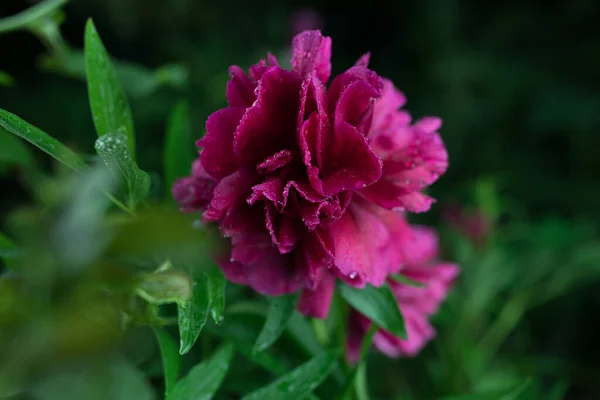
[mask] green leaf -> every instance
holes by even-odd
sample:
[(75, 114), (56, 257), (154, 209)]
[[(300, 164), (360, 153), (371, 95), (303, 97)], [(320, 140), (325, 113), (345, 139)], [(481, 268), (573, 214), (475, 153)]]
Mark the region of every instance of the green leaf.
[(168, 270), (159, 271), (149, 274), (142, 275), (136, 288), (136, 291), (140, 297), (153, 304), (162, 304), (175, 303), (182, 304), (191, 300), (194, 283), (192, 279), (186, 272), (176, 269), (166, 269)]
[[(162, 86), (169, 86), (178, 89), (185, 87), (188, 83), (189, 73), (186, 67), (180, 64), (164, 65), (155, 70), (149, 69), (143, 66), (131, 62), (112, 59), (117, 76), (119, 82), (124, 91), (130, 96), (137, 98), (149, 95)], [(86, 65), (84, 52), (76, 50), (71, 50), (60, 58), (46, 55), (40, 58), (40, 65), (43, 70), (59, 74), (74, 79), (86, 80)]]
[(225, 306), (225, 300), (226, 280), (222, 270), (214, 265), (206, 271), (207, 282), (210, 305), (210, 312), (213, 319), (217, 325), (223, 321), (223, 314)]
[(189, 115), (189, 108), (186, 102), (180, 102), (174, 108), (169, 118), (166, 134), (166, 140), (164, 156), (164, 164), (165, 184), (167, 192), (167, 197), (171, 198), (171, 188), (176, 179), (185, 176), (189, 175), (192, 162), (194, 159), (194, 151), (195, 147), (191, 137)]
[(159, 345), (163, 365), (165, 384), (165, 397), (169, 394), (175, 386), (179, 376), (181, 365), (176, 342), (174, 340), (163, 328), (155, 327), (153, 329)]
[(281, 377), (274, 382), (254, 392), (243, 397), (243, 400), (299, 400), (305, 398), (330, 374), (340, 354), (340, 350), (334, 350), (315, 357), (308, 362)]
[(13, 78), (7, 73), (1, 70), (0, 71), (0, 86), (13, 86), (15, 82)]
[(167, 400), (210, 400), (218, 389), (223, 381), (231, 363), (234, 352), (234, 348), (232, 344), (228, 343), (217, 350), (208, 362), (204, 362), (191, 369), (187, 376), (177, 383), (172, 392), (167, 396)]
[(413, 280), (401, 274), (393, 274), (395, 275), (391, 275), (391, 280), (392, 279), (397, 282), (409, 286), (420, 288), (425, 287), (425, 285), (419, 282)]
[(438, 400), (520, 400), (521, 395), (536, 381), (531, 378), (516, 386), (503, 390), (458, 395), (446, 396)]
[(126, 135), (120, 132), (116, 132), (106, 134), (96, 140), (95, 147), (98, 154), (117, 179), (123, 179), (127, 187), (127, 203), (130, 208), (134, 209), (141, 202), (147, 198), (150, 188), (150, 176), (139, 168), (131, 156), (128, 148)]
[(17, 165), (23, 167), (28, 170), (32, 170), (36, 169), (35, 159), (27, 146), (19, 139), (0, 127), (0, 163), (5, 163), (11, 165)]
[(48, 154), (68, 167), (79, 173), (84, 173), (86, 170), (86, 166), (83, 160), (80, 156), (46, 133), (26, 122), (17, 116), (4, 110), (0, 109), (0, 126), (12, 133), (24, 139)]
[(283, 332), (292, 316), (298, 301), (298, 294), (292, 294), (273, 298), (271, 300), (265, 323), (254, 345), (253, 351), (258, 352), (263, 351), (276, 341)]
[(41, 19), (49, 15), (70, 1), (71, 0), (45, 0), (15, 15), (0, 19), (0, 34), (22, 29), (26, 29), (30, 28), (34, 25)]
[(361, 313), (373, 321), (376, 325), (401, 338), (407, 339), (404, 321), (396, 300), (387, 285), (378, 288), (368, 285), (362, 289), (354, 288), (344, 284), (340, 284), (339, 288), (341, 296), (353, 307)]
[(208, 290), (205, 280), (201, 280), (196, 280), (194, 284), (192, 299), (188, 302), (183, 304), (178, 304), (178, 319), (180, 335), (180, 347), (179, 351), (181, 355), (187, 354), (196, 341), (207, 319), (210, 305)]
[(116, 400), (155, 400), (156, 397), (142, 373), (128, 361), (122, 358), (118, 358), (108, 364), (92, 363), (82, 364), (68, 370), (57, 370), (30, 389), (35, 399), (42, 400), (103, 400), (107, 399)]
[(85, 40), (85, 55), (89, 101), (96, 130), (99, 137), (111, 133), (121, 131), (126, 135), (132, 157), (135, 158), (135, 136), (132, 116), (130, 108), (119, 82), (114, 68), (91, 19), (86, 23)]
[(8, 237), (1, 232), (0, 233), (0, 259), (7, 257), (10, 257), (15, 254), (18, 250), (18, 246), (11, 241)]

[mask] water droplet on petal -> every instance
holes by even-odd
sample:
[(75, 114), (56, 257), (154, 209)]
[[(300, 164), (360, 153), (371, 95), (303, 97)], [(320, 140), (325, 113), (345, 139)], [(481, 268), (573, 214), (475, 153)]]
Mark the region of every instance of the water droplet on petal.
[(351, 273), (350, 271), (349, 278), (351, 279), (355, 279), (357, 276), (358, 275), (356, 271), (352, 271)]

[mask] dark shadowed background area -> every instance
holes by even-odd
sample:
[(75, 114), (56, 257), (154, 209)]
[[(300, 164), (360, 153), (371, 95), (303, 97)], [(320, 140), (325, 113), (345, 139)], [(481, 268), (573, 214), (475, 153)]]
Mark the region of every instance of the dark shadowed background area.
[[(225, 88), (231, 63), (246, 68), (270, 51), (287, 63), (291, 36), (301, 28), (319, 28), (333, 39), (333, 73), (342, 72), (366, 51), (371, 52), (371, 68), (394, 81), (409, 99), (406, 107), (414, 116), (439, 115), (445, 121), (441, 133), (450, 154), (450, 170), (429, 191), (438, 201), (431, 212), (412, 220), (437, 226), (443, 233), (444, 258), (458, 261), (463, 267), (462, 276), (446, 307), (434, 321), (440, 337), (415, 359), (390, 361), (374, 355), (371, 382), (373, 397), (423, 400), (536, 377), (542, 390), (563, 382), (569, 388), (564, 399), (600, 399), (600, 324), (600, 242), (599, 237), (600, 155), (600, 4), (593, 0), (483, 2), (472, 0), (385, 1), (373, 0), (366, 2), (332, 1), (74, 0), (64, 8), (66, 19), (60, 29), (70, 48), (82, 49), (85, 20), (92, 17), (108, 51), (115, 58), (154, 70), (165, 65), (181, 64), (182, 69), (170, 70), (169, 84), (147, 90), (128, 90), (136, 124), (138, 163), (153, 176), (155, 193), (161, 193), (162, 149), (167, 118), (174, 104), (182, 98), (189, 100), (194, 138), (204, 135), (204, 121), (211, 112), (225, 105)], [(15, 85), (0, 88), (0, 107), (16, 114), (83, 153), (93, 153), (94, 132), (84, 81), (58, 67), (52, 71), (42, 60), (47, 47), (29, 31), (0, 34), (0, 69), (14, 78)], [(0, 218), (32, 200), (31, 191), (19, 172), (20, 165), (0, 159)], [(35, 1), (1, 0), (0, 18), (22, 11)], [(36, 150), (36, 161), (46, 169), (55, 168), (47, 156)], [(480, 349), (490, 345), (489, 360), (482, 364)], [(510, 303), (527, 291), (526, 301)], [(476, 311), (469, 309), (471, 303), (482, 302)]]

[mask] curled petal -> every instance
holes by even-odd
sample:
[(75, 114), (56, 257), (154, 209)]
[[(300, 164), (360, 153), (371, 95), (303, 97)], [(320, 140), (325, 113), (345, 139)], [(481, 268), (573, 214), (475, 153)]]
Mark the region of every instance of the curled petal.
[(196, 144), (203, 148), (200, 154), (200, 159), (205, 170), (209, 175), (217, 179), (221, 179), (235, 172), (238, 167), (237, 158), (233, 150), (233, 136), (244, 113), (245, 108), (239, 107), (229, 107), (217, 111), (210, 115), (206, 123), (206, 135)]
[(234, 152), (241, 162), (249, 167), (254, 168), (268, 157), (284, 149), (294, 148), (294, 135), (289, 134), (295, 131), (295, 125), (299, 102), (299, 93), (301, 81), (295, 74), (277, 67), (270, 67), (264, 74), (259, 82), (257, 89), (258, 94), (256, 102), (246, 110), (234, 134), (233, 146)]
[(213, 193), (213, 197), (208, 208), (203, 215), (203, 219), (208, 222), (221, 221), (228, 211), (238, 203), (243, 202), (250, 192), (254, 177), (245, 171), (239, 170), (221, 180), (216, 186)]
[(326, 194), (334, 194), (346, 190), (355, 190), (369, 185), (380, 179), (382, 172), (382, 164), (381, 160), (372, 150), (363, 135), (356, 128), (344, 122), (335, 127), (335, 133), (329, 150), (330, 154), (327, 165), (323, 172), (324, 190)]

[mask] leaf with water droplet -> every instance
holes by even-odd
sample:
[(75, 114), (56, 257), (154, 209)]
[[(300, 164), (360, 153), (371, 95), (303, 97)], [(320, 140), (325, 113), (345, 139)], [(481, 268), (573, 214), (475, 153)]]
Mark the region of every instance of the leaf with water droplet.
[(206, 284), (206, 279), (197, 279), (194, 284), (192, 298), (188, 303), (178, 304), (178, 320), (180, 336), (180, 354), (184, 355), (190, 350), (196, 341), (208, 317), (210, 302), (207, 285)]
[(217, 324), (221, 323), (223, 319), (223, 314), (225, 306), (225, 298), (226, 280), (222, 270), (215, 265), (213, 265), (207, 269), (206, 273), (208, 290), (210, 302), (210, 312), (213, 319)]
[(166, 134), (165, 153), (164, 151), (165, 188), (167, 191), (167, 196), (171, 198), (171, 188), (176, 179), (185, 176), (189, 175), (192, 162), (194, 158), (194, 146), (190, 131), (189, 108), (186, 102), (180, 102), (174, 107), (169, 118)]
[(145, 172), (140, 169), (130, 155), (127, 143), (127, 138), (125, 134), (121, 132), (113, 132), (102, 136), (95, 142), (95, 148), (98, 154), (117, 179), (122, 179), (126, 185), (127, 191), (127, 203), (129, 207), (133, 209), (142, 201), (147, 198), (150, 188), (150, 176)]
[(171, 335), (161, 327), (154, 327), (153, 329), (159, 345), (163, 365), (165, 384), (165, 397), (172, 390), (177, 382), (181, 368), (181, 364), (176, 343)]
[(133, 120), (129, 104), (119, 83), (115, 69), (91, 19), (86, 23), (85, 38), (85, 58), (89, 101), (95, 127), (99, 137), (113, 132), (122, 131), (127, 138), (130, 155), (135, 159), (135, 137)]
[(214, 353), (210, 359), (199, 364), (190, 370), (187, 376), (181, 379), (165, 399), (167, 400), (208, 400), (212, 398), (224, 379), (232, 360), (234, 352), (234, 348), (232, 344), (228, 343), (223, 346)]
[(274, 382), (243, 397), (242, 400), (300, 400), (308, 397), (311, 393), (332, 371), (341, 352), (338, 350), (333, 350), (317, 356), (306, 363), (279, 378)]
[(254, 345), (253, 351), (258, 352), (263, 351), (276, 341), (285, 329), (296, 307), (298, 300), (298, 294), (291, 294), (272, 298), (270, 304), (265, 323)]
[(401, 338), (407, 339), (404, 321), (396, 300), (394, 296), (386, 284), (378, 288), (368, 285), (361, 289), (352, 287), (342, 283), (339, 287), (340, 294), (349, 304), (371, 320), (378, 326)]

